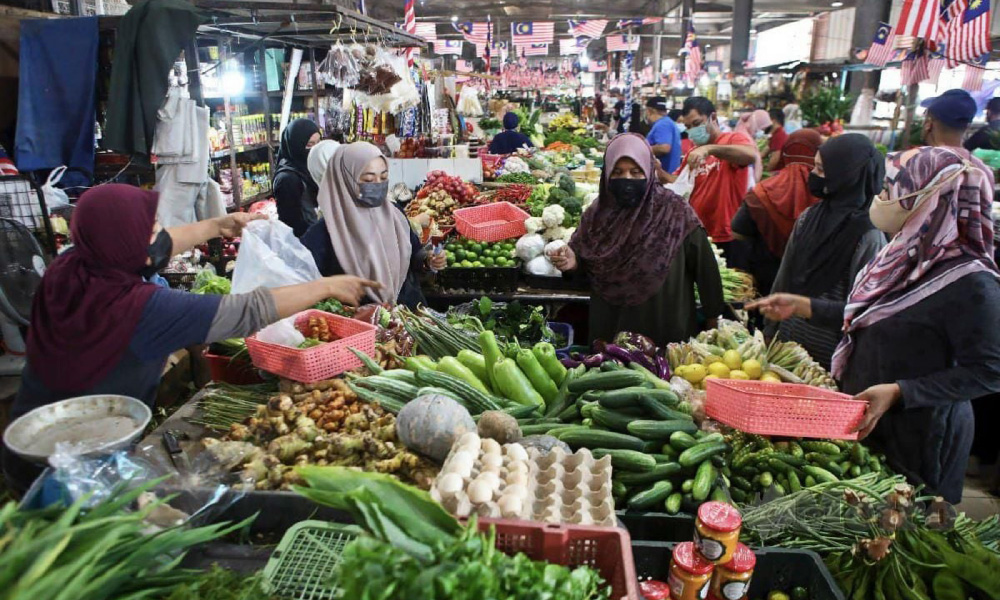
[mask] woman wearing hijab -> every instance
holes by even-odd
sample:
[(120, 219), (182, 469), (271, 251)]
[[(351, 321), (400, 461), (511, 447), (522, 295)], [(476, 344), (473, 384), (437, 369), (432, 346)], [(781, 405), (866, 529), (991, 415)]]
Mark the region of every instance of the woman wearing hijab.
[[(766, 110), (758, 109), (751, 112), (741, 115), (734, 129), (734, 132), (744, 133), (755, 141), (765, 135), (765, 129), (771, 125), (770, 115)], [(753, 174), (754, 181), (758, 182), (763, 179), (763, 162), (758, 149), (757, 156), (754, 163)]]
[(770, 292), (785, 252), (785, 248), (796, 221), (802, 212), (819, 201), (809, 190), (809, 176), (815, 165), (815, 157), (822, 143), (821, 135), (813, 129), (799, 130), (791, 136), (781, 150), (781, 168), (774, 175), (758, 184), (748, 193), (731, 223), (734, 237), (746, 240), (750, 243), (748, 270), (755, 279), (757, 289), (766, 294)]
[(695, 287), (697, 283), (704, 314), (712, 325), (724, 307), (720, 273), (705, 230), (688, 202), (657, 183), (655, 158), (647, 141), (641, 135), (626, 133), (615, 137), (607, 147), (598, 198), (586, 212), (569, 245), (550, 255), (553, 264), (563, 272), (577, 271), (588, 275), (593, 290), (589, 324), (591, 339), (611, 339), (619, 330), (643, 333), (660, 345), (687, 339), (698, 332), (696, 316)]
[[(793, 228), (772, 289), (773, 293), (784, 292), (839, 302), (845, 301), (857, 274), (885, 244), (885, 236), (872, 225), (867, 212), (872, 199), (882, 188), (885, 170), (883, 157), (868, 138), (860, 134), (845, 134), (830, 139), (821, 146), (815, 157), (815, 167), (808, 177), (808, 190), (819, 202), (801, 213)], [(836, 325), (817, 325), (799, 317), (779, 323), (770, 322), (765, 330), (767, 336), (798, 342), (826, 369), (830, 368), (833, 352), (841, 338), (840, 326)]]
[(319, 142), (309, 150), (308, 155), (307, 164), (308, 170), (313, 180), (317, 185), (321, 184), (332, 156), (341, 145), (340, 143), (333, 140), (324, 140)]
[(446, 265), (445, 254), (427, 255), (403, 213), (387, 201), (388, 187), (388, 162), (377, 147), (367, 142), (357, 142), (340, 146), (333, 155), (320, 182), (319, 203), (323, 216), (300, 240), (312, 253), (321, 274), (327, 277), (347, 273), (380, 283), (382, 287), (370, 291), (370, 300), (380, 303), (398, 303), (414, 308), (424, 301), (416, 275), (426, 266), (439, 270)]
[(953, 504), (960, 501), (974, 427), (971, 400), (1000, 390), (1000, 298), (1000, 273), (993, 258), (994, 234), (991, 213), (994, 183), (990, 170), (962, 148), (925, 147), (890, 157), (888, 185), (871, 207), (871, 221), (893, 238), (857, 278), (846, 303), (782, 294), (756, 302), (768, 318), (781, 319), (792, 315), (844, 327), (845, 336), (833, 357), (833, 373), (844, 391), (870, 403), (857, 430), (888, 457), (890, 465), (913, 482), (924, 484)]
[[(173, 352), (191, 345), (250, 335), (265, 326), (331, 297), (356, 305), (368, 283), (355, 277), (327, 278), (299, 285), (224, 296), (195, 294), (164, 288), (146, 281), (166, 264), (171, 257), (216, 237), (237, 237), (248, 222), (265, 217), (241, 213), (163, 230), (156, 221), (158, 193), (126, 185), (108, 184), (89, 189), (77, 202), (70, 227), (75, 245), (49, 265), (34, 298), (27, 342), (27, 362), (10, 416), (15, 419), (35, 408), (67, 398), (96, 394), (114, 394), (134, 397), (152, 406), (166, 359)], [(4, 455), (4, 470), (20, 486), (27, 486), (36, 473), (12, 455)]]
[(296, 119), (287, 124), (282, 133), (278, 156), (278, 164), (273, 183), (273, 191), (280, 220), (291, 227), (296, 236), (302, 236), (311, 224), (317, 222), (317, 183), (310, 174), (307, 163), (309, 150), (319, 142), (321, 136), (319, 128), (311, 119)]
[(491, 154), (500, 155), (512, 154), (522, 147), (533, 147), (533, 144), (528, 136), (518, 131), (519, 118), (514, 112), (507, 112), (504, 116), (502, 121), (504, 130), (496, 135), (491, 142), (488, 148)]

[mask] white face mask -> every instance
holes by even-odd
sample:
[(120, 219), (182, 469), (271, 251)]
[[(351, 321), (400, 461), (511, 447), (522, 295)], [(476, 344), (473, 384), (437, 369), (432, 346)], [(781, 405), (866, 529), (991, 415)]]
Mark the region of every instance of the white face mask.
[[(925, 188), (909, 194), (895, 198), (884, 200), (879, 196), (875, 196), (870, 207), (869, 217), (874, 226), (892, 237), (901, 231), (910, 217), (914, 214), (927, 198), (936, 193), (949, 182), (965, 173), (972, 165), (968, 163), (961, 165), (952, 165), (940, 171)], [(917, 197), (911, 208), (907, 209), (900, 203), (903, 199)], [(891, 190), (887, 195), (891, 196)]]

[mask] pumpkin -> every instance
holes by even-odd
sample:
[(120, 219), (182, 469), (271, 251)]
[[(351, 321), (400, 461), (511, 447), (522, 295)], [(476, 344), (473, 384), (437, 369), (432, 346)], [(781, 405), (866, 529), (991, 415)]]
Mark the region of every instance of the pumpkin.
[(399, 412), (396, 418), (397, 435), (405, 446), (417, 452), (440, 462), (446, 458), (454, 442), (465, 433), (477, 431), (477, 426), (467, 409), (454, 400), (444, 396), (431, 394), (418, 397), (405, 405)]

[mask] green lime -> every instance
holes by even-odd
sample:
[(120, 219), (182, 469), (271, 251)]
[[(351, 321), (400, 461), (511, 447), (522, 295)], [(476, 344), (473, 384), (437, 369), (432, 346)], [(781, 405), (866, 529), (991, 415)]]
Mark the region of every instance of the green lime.
[(460, 265), (461, 267), (466, 268), (471, 268), (474, 264), (468, 260), (463, 260)]
[(473, 268), (474, 267), (483, 267), (484, 265), (483, 263), (479, 261), (476, 261), (472, 263)]
[(470, 261), (475, 261), (479, 259), (479, 257), (478, 253), (474, 252), (470, 250), (470, 251), (466, 252), (466, 259)]
[(496, 261), (496, 266), (501, 267), (507, 267), (509, 262), (507, 258), (501, 256), (501, 257), (497, 258)]
[(460, 249), (455, 251), (455, 256), (458, 261), (461, 261), (465, 259), (467, 255), (466, 251)]
[(501, 247), (504, 252), (511, 252), (515, 250), (515, 246), (514, 245), (509, 243), (504, 243)]
[(495, 261), (493, 257), (486, 256), (488, 257), (484, 258), (482, 262), (483, 262), (484, 266), (488, 267), (492, 267), (495, 265)]
[(458, 250), (459, 248), (458, 244), (452, 243), (448, 243), (445, 247), (447, 251), (454, 252)]
[(483, 247), (481, 244), (477, 243), (473, 243), (470, 247), (471, 251), (477, 254), (479, 254), (483, 251)]

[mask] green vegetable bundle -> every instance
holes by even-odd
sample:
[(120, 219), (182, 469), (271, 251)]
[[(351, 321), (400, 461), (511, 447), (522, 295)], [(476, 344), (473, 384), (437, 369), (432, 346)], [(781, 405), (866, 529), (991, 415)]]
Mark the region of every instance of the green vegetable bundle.
[(514, 183), (529, 184), (533, 185), (538, 183), (537, 178), (529, 173), (506, 173), (496, 178), (496, 182), (501, 183)]
[(589, 567), (572, 568), (532, 560), (524, 554), (509, 556), (496, 549), (496, 534), (492, 527), (488, 533), (479, 533), (474, 520), (464, 527), (426, 493), (383, 475), (330, 467), (303, 467), (297, 471), (309, 485), (295, 490), (316, 502), (347, 511), (368, 531), (371, 537), (359, 537), (347, 545), (340, 558), (337, 582), (343, 597), (385, 600), (400, 598), (420, 598), (450, 600), (481, 600), (485, 598), (558, 598), (562, 600), (595, 600), (609, 598), (609, 589), (598, 573)]
[(192, 288), (192, 292), (198, 294), (228, 295), (231, 291), (231, 281), (225, 277), (218, 276), (209, 269), (202, 269), (196, 276)]

